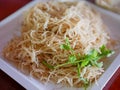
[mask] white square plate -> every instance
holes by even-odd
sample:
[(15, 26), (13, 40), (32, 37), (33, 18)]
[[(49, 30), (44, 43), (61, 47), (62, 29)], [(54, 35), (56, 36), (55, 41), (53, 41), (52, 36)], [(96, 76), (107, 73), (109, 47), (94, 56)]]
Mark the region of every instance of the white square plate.
[[(4, 59), (1, 54), (2, 54), (2, 50), (3, 48), (12, 37), (13, 39), (13, 35), (16, 34), (20, 34), (20, 30), (22, 19), (23, 18), (22, 15), (24, 11), (31, 7), (39, 1), (32, 1), (24, 7), (1, 22), (0, 23), (0, 69), (4, 71), (6, 73), (11, 77), (14, 79), (24, 87), (29, 90), (48, 90), (49, 87), (49, 90), (81, 90), (81, 88), (71, 88), (63, 87), (56, 85), (50, 84), (44, 85), (38, 81), (28, 75), (26, 75), (21, 72), (14, 66), (9, 62), (5, 60), (2, 59)], [(120, 52), (118, 52), (115, 56), (115, 57), (110, 59), (105, 62), (105, 71), (101, 77), (98, 80), (97, 84), (95, 83), (88, 88), (88, 90), (101, 90), (112, 76), (119, 67), (120, 65)], [(97, 7), (98, 6), (93, 5), (90, 3), (86, 1), (89, 4), (95, 9), (99, 12), (101, 13), (104, 23), (107, 25), (110, 30), (111, 34), (111, 36), (115, 39), (120, 41), (119, 38), (120, 40), (120, 16), (111, 12), (107, 11)], [(118, 47), (120, 48), (120, 44)], [(38, 0), (41, 1), (43, 0)]]

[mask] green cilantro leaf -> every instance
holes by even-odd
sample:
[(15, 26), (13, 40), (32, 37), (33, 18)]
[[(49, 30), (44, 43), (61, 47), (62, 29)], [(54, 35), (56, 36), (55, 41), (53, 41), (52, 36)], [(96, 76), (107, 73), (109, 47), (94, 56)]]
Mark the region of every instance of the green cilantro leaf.
[(60, 48), (64, 50), (70, 50), (71, 48), (71, 47), (65, 44), (61, 44), (63, 45), (60, 45)]
[(77, 59), (75, 55), (70, 55), (68, 58), (69, 62), (74, 63)]
[(113, 53), (114, 55), (114, 51), (112, 51), (106, 48), (105, 45), (103, 45), (100, 47), (101, 55), (108, 57), (110, 57)]
[(60, 48), (64, 50), (71, 50), (71, 46), (70, 45), (68, 37), (67, 39), (66, 37), (65, 44), (60, 45)]
[(84, 67), (88, 65), (89, 61), (90, 60), (85, 60), (81, 63), (81, 67)]

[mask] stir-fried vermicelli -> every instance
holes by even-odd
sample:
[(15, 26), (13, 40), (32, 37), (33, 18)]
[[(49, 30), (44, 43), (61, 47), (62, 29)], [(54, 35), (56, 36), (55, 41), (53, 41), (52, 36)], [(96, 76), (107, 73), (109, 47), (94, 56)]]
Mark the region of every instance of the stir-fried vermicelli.
[[(71, 52), (66, 50), (61, 49), (60, 46), (61, 45), (65, 43), (66, 38), (68, 38), (70, 43), (71, 48), (74, 50), (74, 53), (82, 55), (88, 54), (91, 49), (94, 49), (100, 52), (99, 48), (103, 45), (106, 45), (108, 41), (110, 38), (106, 32), (102, 21), (100, 16), (97, 12), (84, 2), (57, 2), (53, 1), (55, 2), (41, 2), (35, 5), (35, 6), (28, 10), (26, 14), (23, 22), (21, 31), (21, 35), (12, 39), (4, 49), (3, 52), (4, 57), (15, 62), (17, 62), (21, 65), (21, 69), (25, 67), (29, 67), (30, 74), (37, 77), (39, 79), (44, 82), (54, 81), (53, 82), (77, 87), (82, 85), (83, 84), (83, 80), (79, 79), (77, 71), (75, 66), (73, 65), (69, 65), (67, 66), (54, 69), (49, 69), (51, 68), (45, 67), (47, 66), (41, 62), (45, 61), (47, 65), (48, 64), (52, 66), (56, 66), (64, 63), (68, 61), (68, 57)], [(82, 68), (80, 72), (80, 77), (82, 77), (91, 82), (97, 79), (104, 71), (102, 67), (98, 67), (90, 65), (87, 66)]]

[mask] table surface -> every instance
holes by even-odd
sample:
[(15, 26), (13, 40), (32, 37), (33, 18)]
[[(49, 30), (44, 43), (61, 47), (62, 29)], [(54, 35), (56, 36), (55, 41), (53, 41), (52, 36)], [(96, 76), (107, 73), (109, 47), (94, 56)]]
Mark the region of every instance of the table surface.
[[(13, 13), (20, 8), (32, 0), (0, 0), (0, 12), (1, 10), (0, 17), (0, 21), (4, 19), (8, 16)], [(0, 90), (25, 90), (25, 88), (20, 85), (6, 74), (1, 70), (0, 71)], [(120, 68), (119, 68), (109, 81), (106, 85), (103, 90), (120, 90)], [(89, 0), (93, 2), (95, 0)]]

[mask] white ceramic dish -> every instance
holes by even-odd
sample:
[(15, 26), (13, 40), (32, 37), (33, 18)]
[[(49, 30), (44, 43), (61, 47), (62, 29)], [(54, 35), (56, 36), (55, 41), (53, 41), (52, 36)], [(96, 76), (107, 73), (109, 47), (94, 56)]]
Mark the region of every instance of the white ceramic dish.
[[(48, 90), (49, 87), (49, 90), (80, 90), (83, 88), (72, 88), (62, 87), (58, 85), (50, 84), (44, 85), (38, 81), (28, 75), (26, 75), (21, 72), (14, 66), (9, 62), (5, 60), (3, 60), (2, 54), (1, 52), (6, 43), (12, 38), (14, 34), (21, 34), (17, 32), (21, 31), (20, 30), (22, 19), (22, 13), (26, 10), (32, 6), (39, 1), (32, 1), (24, 7), (4, 20), (0, 22), (0, 69), (2, 70), (15, 80), (24, 87), (29, 90)], [(88, 90), (102, 90), (102, 89), (106, 84), (108, 81), (119, 67), (120, 65), (120, 52), (118, 52), (115, 57), (110, 59), (105, 62), (105, 71), (101, 77), (98, 80), (97, 84), (95, 83), (88, 88)], [(101, 13), (104, 23), (109, 27), (111, 34), (113, 38), (119, 40), (120, 38), (120, 16), (111, 12), (104, 10), (95, 6), (90, 3), (86, 2), (89, 4), (94, 8)], [(118, 46), (119, 48), (120, 46), (120, 45)], [(43, 0), (39, 0), (41, 1)]]

